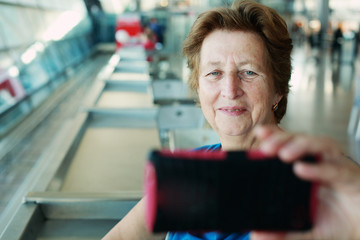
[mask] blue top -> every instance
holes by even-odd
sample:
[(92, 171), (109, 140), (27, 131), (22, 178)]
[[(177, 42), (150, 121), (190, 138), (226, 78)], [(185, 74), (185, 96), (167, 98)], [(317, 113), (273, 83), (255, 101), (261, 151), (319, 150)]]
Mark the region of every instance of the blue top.
[[(212, 232), (200, 233), (200, 234), (185, 232), (169, 232), (167, 235), (166, 240), (250, 240), (250, 233), (230, 233)], [(220, 150), (221, 148), (221, 144), (219, 143), (217, 144), (204, 146), (194, 149), (195, 151), (202, 150), (211, 151), (209, 152)]]
[(221, 143), (217, 143), (217, 144), (210, 145), (206, 145), (201, 147), (195, 148), (194, 151), (204, 150), (206, 151), (213, 152), (211, 151), (216, 151), (221, 149)]
[(166, 240), (250, 240), (250, 233), (227, 233), (213, 232), (209, 232), (201, 234), (198, 235), (185, 232), (169, 232), (167, 236)]

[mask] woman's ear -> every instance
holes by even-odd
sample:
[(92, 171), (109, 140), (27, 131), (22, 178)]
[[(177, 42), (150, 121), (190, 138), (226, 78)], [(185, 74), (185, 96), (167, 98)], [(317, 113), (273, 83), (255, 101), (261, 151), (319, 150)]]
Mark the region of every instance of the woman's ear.
[(273, 100), (273, 105), (275, 105), (280, 104), (278, 103), (282, 100), (283, 96), (284, 95), (276, 94), (275, 93), (274, 102)]
[(277, 111), (279, 102), (280, 102), (283, 96), (283, 95), (276, 94), (274, 98), (274, 100), (272, 106), (272, 110), (273, 112)]

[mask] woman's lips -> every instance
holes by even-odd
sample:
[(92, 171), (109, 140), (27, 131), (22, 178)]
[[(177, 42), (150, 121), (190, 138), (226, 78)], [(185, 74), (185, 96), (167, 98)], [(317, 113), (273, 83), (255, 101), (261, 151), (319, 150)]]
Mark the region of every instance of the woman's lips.
[(234, 106), (236, 107), (222, 107), (218, 108), (219, 111), (229, 116), (238, 116), (242, 115), (246, 110), (247, 112), (246, 108), (242, 107)]

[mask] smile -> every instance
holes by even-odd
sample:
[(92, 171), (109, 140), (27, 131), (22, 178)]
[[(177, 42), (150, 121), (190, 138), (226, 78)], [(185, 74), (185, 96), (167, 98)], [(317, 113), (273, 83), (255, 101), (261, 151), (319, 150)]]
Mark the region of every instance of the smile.
[(239, 116), (245, 112), (246, 112), (246, 108), (240, 107), (221, 107), (223, 108), (219, 108), (218, 110), (223, 113), (229, 116)]
[(238, 112), (242, 110), (239, 109), (232, 109), (234, 110), (230, 109), (224, 109), (224, 111), (233, 112)]

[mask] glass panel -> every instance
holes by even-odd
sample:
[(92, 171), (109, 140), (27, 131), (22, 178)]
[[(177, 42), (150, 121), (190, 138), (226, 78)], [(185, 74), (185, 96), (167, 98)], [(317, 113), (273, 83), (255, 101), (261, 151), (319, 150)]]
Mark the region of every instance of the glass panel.
[(55, 8), (57, 5), (58, 0), (50, 0), (52, 1), (46, 0), (37, 0), (38, 4), (38, 6), (39, 6), (46, 9), (46, 8), (49, 9), (57, 9)]
[(79, 53), (76, 41), (76, 38), (72, 38), (67, 41), (67, 45), (69, 60), (71, 65), (73, 65), (78, 61)]
[(44, 38), (45, 41), (51, 40), (55, 40), (56, 41), (61, 39), (68, 35), (69, 33), (73, 31), (75, 27), (79, 24), (84, 17), (85, 16), (76, 11), (62, 11), (64, 12), (59, 12), (56, 14), (51, 14), (54, 15), (50, 18), (48, 12), (46, 15), (46, 21), (51, 21), (51, 24), (48, 25), (47, 28)]
[(27, 27), (28, 25), (28, 20), (25, 15), (24, 9), (19, 7), (9, 6), (1, 6), (0, 11), (0, 16), (2, 17), (3, 25), (3, 29), (5, 34), (4, 39), (5, 44), (9, 47), (22, 45), (30, 43), (34, 40), (31, 30)]
[(31, 29), (31, 33), (33, 37), (33, 39), (37, 40), (41, 40), (42, 38), (42, 36), (46, 28), (45, 18), (44, 15), (44, 11), (42, 10), (30, 8), (27, 8), (23, 10), (25, 11), (28, 21), (28, 28)]
[(14, 62), (10, 55), (9, 56), (8, 52), (0, 52), (0, 69), (6, 69), (10, 66), (14, 64)]
[(87, 16), (87, 10), (85, 4), (83, 0), (73, 0), (75, 1), (68, 0), (69, 2), (69, 6), (71, 6), (71, 9), (77, 11), (82, 14), (83, 17)]
[(23, 4), (29, 6), (37, 6), (37, 0), (17, 0), (18, 3)]
[(44, 85), (48, 82), (48, 77), (44, 69), (41, 65), (39, 60), (36, 60), (21, 70), (19, 78), (27, 92), (32, 92), (32, 91), (37, 89)]
[(64, 62), (62, 58), (62, 56), (59, 49), (58, 44), (53, 44), (53, 45), (48, 47), (47, 50), (47, 54), (49, 57), (49, 64), (51, 68), (55, 73), (56, 74), (60, 73), (64, 68)]
[(54, 23), (59, 17), (61, 13), (62, 12), (54, 11), (45, 11), (43, 16), (45, 25), (44, 26), (44, 34), (41, 36), (43, 40), (47, 40), (44, 38), (50, 38), (51, 32), (55, 30), (50, 30), (53, 28), (54, 24)]
[(74, 53), (74, 57), (75, 61), (74, 62), (75, 64), (80, 62), (82, 58), (82, 54), (80, 48), (78, 40), (78, 38), (73, 38), (72, 41), (72, 45)]
[(17, 0), (0, 0), (0, 2), (9, 3), (16, 3), (19, 1)]
[(58, 68), (55, 61), (53, 61), (52, 56), (49, 50), (48, 49), (44, 51), (44, 52), (41, 56), (41, 65), (43, 66), (49, 77), (51, 79), (55, 77), (58, 70)]
[(80, 48), (82, 52), (83, 56), (84, 56), (88, 53), (90, 49), (89, 48), (87, 39), (87, 35), (82, 35), (84, 36), (80, 36), (78, 40), (79, 42)]
[(4, 38), (5, 34), (3, 24), (4, 26), (4, 21), (1, 16), (0, 14), (0, 51), (4, 49), (6, 49), (6, 44), (4, 40)]
[(24, 47), (20, 47), (18, 48), (10, 48), (8, 51), (9, 55), (13, 60), (15, 65), (16, 64), (20, 69), (24, 64), (21, 60), (21, 55), (25, 52), (26, 48)]
[[(31, 111), (31, 107), (28, 102), (24, 101), (23, 101), (15, 108), (14, 108), (0, 118), (0, 135), (3, 134), (9, 129), (17, 123), (23, 116)], [(0, 103), (0, 113), (6, 110), (13, 105), (11, 104), (2, 104)], [(9, 194), (8, 192), (2, 193), (2, 198), (6, 200), (10, 199), (11, 198), (11, 194), (14, 194), (11, 190)], [(6, 182), (10, 181), (9, 180), (8, 178), (5, 182)], [(0, 97), (0, 102), (2, 101), (1, 96)], [(0, 203), (0, 207), (5, 207), (3, 206), (2, 206)]]
[(52, 90), (49, 85), (48, 86), (44, 86), (40, 89), (31, 95), (30, 100), (33, 108), (37, 107), (40, 104), (51, 94)]

